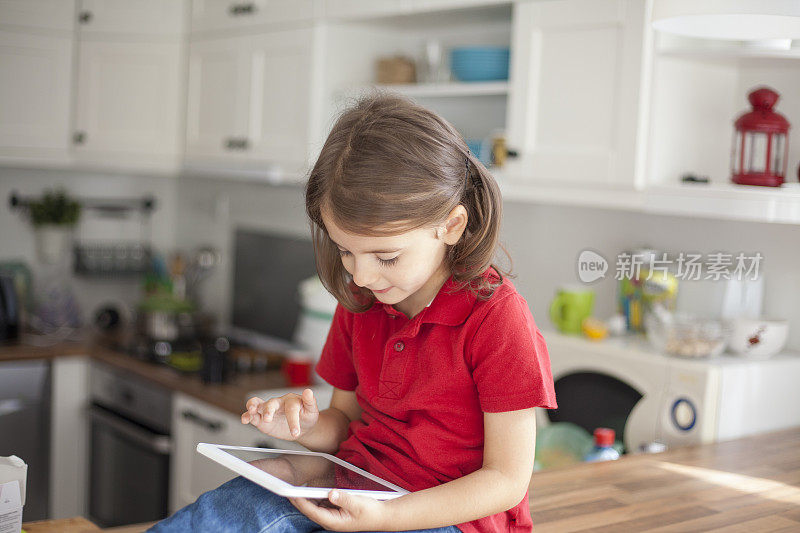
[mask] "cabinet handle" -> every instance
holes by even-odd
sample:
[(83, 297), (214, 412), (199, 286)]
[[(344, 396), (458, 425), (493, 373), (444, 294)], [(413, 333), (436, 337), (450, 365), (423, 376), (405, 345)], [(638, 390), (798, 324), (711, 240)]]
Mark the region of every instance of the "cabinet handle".
[(73, 136), (73, 140), (74, 144), (84, 144), (86, 140), (86, 133), (84, 132), (75, 132)]
[(219, 431), (223, 428), (223, 424), (221, 422), (209, 420), (199, 415), (193, 411), (189, 410), (184, 410), (182, 413), (183, 418), (192, 422), (205, 427), (209, 430), (214, 432)]
[(230, 14), (235, 16), (245, 14), (254, 14), (256, 6), (252, 3), (246, 3), (244, 4), (235, 4), (230, 6), (229, 11)]
[(79, 15), (79, 22), (83, 24), (87, 24), (91, 21), (92, 17), (93, 16), (91, 12), (87, 11), (81, 11)]
[(249, 142), (247, 138), (228, 138), (225, 143), (225, 147), (230, 150), (247, 150), (249, 146)]

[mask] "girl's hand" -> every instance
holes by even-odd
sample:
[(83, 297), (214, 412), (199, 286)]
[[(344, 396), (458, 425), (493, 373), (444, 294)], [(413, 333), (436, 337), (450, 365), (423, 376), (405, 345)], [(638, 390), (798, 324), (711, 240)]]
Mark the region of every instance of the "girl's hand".
[(327, 505), (328, 500), (332, 503), (337, 507), (322, 506), (314, 501), (303, 498), (288, 498), (291, 503), (301, 512), (310, 519), (329, 531), (386, 531), (387, 524), (391, 523), (386, 503), (369, 497), (354, 495), (338, 490), (331, 490), (327, 500), (317, 500)]
[(246, 411), (240, 416), (243, 424), (252, 424), (265, 434), (284, 440), (293, 441), (305, 434), (316, 424), (319, 414), (316, 400), (311, 389), (305, 389), (301, 395), (290, 393), (278, 398), (272, 398), (266, 401), (257, 397), (250, 398), (246, 404)]

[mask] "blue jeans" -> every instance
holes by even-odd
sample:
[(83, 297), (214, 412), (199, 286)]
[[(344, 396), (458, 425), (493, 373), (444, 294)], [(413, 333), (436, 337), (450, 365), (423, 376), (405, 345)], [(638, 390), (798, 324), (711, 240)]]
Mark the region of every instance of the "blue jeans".
[[(250, 533), (323, 533), (327, 531), (301, 513), (286, 499), (242, 477), (237, 477), (214, 490), (204, 493), (193, 503), (179, 510), (171, 516), (154, 525), (148, 532), (159, 533), (169, 532)], [(415, 531), (430, 533), (461, 533), (454, 525), (447, 527)]]

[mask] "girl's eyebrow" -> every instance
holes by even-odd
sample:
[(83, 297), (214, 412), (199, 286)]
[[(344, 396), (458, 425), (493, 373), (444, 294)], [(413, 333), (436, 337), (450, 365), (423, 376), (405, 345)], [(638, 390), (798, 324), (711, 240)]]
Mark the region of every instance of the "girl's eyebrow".
[[(396, 248), (398, 249), (384, 250), (374, 250), (364, 253), (392, 253), (397, 252), (402, 250), (402, 248)], [(342, 250), (347, 251), (346, 248), (343, 247), (331, 239), (331, 240), (338, 248)]]

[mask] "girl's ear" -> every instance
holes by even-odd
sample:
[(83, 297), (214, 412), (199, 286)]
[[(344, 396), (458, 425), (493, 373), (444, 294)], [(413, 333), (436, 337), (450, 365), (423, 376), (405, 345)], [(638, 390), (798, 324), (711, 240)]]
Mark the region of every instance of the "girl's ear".
[(468, 214), (465, 207), (460, 204), (452, 209), (444, 225), (437, 229), (437, 235), (444, 240), (446, 244), (453, 245), (457, 243), (461, 237), (467, 226), (468, 220)]

